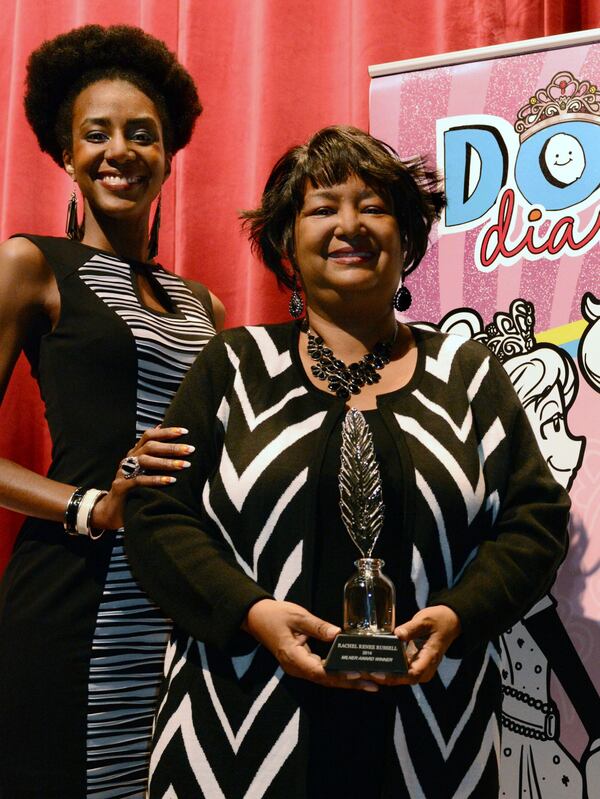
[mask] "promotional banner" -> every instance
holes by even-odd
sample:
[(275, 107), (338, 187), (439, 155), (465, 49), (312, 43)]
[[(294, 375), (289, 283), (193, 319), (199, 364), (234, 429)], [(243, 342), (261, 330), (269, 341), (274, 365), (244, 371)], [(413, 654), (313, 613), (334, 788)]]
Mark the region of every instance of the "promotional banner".
[(503, 363), (526, 410), (542, 452), (554, 477), (571, 493), (570, 551), (549, 594), (502, 636), (501, 798), (517, 799), (592, 799), (600, 796), (600, 404), (600, 58), (600, 31), (582, 34), (433, 58), (431, 64), (403, 62), (371, 68), (371, 133), (393, 146), (403, 159), (426, 155), (443, 176), (448, 205), (432, 237), (432, 246), (416, 272), (407, 281), (413, 296), (410, 319), (485, 343)]

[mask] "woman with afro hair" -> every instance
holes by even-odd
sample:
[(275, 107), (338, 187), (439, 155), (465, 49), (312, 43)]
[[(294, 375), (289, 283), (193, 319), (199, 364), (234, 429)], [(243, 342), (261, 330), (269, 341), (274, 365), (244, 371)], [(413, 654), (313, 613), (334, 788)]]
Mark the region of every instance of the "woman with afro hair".
[[(74, 181), (68, 205), (66, 239), (19, 234), (0, 246), (0, 398), (6, 388), (19, 353), (24, 352), (39, 383), (53, 444), (51, 465), (47, 477), (0, 458), (0, 504), (27, 515), (0, 589), (0, 795), (4, 798), (143, 797), (152, 722), (169, 624), (132, 579), (122, 544), (123, 504), (130, 487), (175, 482), (177, 473), (189, 465), (193, 449), (179, 442), (183, 429), (159, 426), (163, 413), (190, 364), (222, 322), (224, 309), (203, 285), (175, 276), (155, 262), (162, 185), (169, 175), (173, 155), (188, 143), (201, 108), (192, 78), (162, 42), (134, 27), (89, 25), (47, 41), (30, 56), (24, 109), (40, 146)], [(77, 210), (77, 192), (83, 197), (83, 214)], [(152, 205), (156, 206), (150, 236), (148, 231)]]

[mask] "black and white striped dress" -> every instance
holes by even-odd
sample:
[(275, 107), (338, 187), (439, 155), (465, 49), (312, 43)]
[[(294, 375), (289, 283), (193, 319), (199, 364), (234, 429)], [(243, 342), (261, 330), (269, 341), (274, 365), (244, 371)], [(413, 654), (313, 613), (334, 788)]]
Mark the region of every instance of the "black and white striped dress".
[[(0, 610), (0, 784), (7, 790), (46, 790), (48, 796), (129, 799), (143, 796), (147, 777), (149, 744), (159, 679), (170, 624), (134, 582), (124, 552), (121, 532), (106, 535), (98, 542), (68, 538), (60, 525), (28, 518), (21, 533), (3, 583)], [(53, 460), (48, 476), (66, 483), (108, 489), (119, 461), (145, 429), (158, 424), (189, 366), (214, 332), (210, 296), (202, 285), (187, 282), (157, 266), (124, 261), (112, 255), (68, 240), (31, 237), (54, 269), (61, 297), (60, 321), (53, 331), (40, 330), (40, 336), (28, 345), (27, 354), (40, 385), (53, 442)], [(138, 274), (144, 271), (168, 311), (160, 312), (145, 306), (138, 291)]]

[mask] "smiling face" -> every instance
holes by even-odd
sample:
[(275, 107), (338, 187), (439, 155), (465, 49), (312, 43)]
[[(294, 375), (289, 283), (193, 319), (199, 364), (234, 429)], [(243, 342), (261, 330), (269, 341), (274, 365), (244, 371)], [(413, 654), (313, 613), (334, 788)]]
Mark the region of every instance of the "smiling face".
[(542, 166), (547, 178), (554, 184), (563, 187), (571, 184), (582, 176), (586, 163), (583, 148), (577, 139), (570, 135), (562, 133), (553, 136), (547, 141), (542, 152), (543, 160)]
[(403, 254), (400, 232), (390, 201), (383, 198), (356, 176), (351, 176), (345, 183), (327, 187), (314, 187), (307, 181), (303, 206), (297, 216), (295, 224), (295, 248), (294, 259), (301, 275), (309, 306), (316, 303), (319, 307), (326, 307), (327, 303), (360, 292), (370, 292), (381, 297), (382, 303), (390, 303), (402, 274)]
[(124, 80), (101, 80), (83, 89), (74, 102), (72, 121), (72, 151), (63, 153), (66, 170), (77, 182), (84, 197), (87, 212), (97, 217), (147, 219), (152, 202), (157, 196), (170, 169), (170, 156), (165, 152), (162, 127), (158, 112), (152, 100), (132, 84)]
[(562, 389), (557, 382), (549, 391), (535, 401), (527, 403), (525, 409), (541, 451), (556, 481), (566, 488), (570, 487), (581, 462), (583, 443), (583, 439), (572, 435), (567, 425), (565, 404)]

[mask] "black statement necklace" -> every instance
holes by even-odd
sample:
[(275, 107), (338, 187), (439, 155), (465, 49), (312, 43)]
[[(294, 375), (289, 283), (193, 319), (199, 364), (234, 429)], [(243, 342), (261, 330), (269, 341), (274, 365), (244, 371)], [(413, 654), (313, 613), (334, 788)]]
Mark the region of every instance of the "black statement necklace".
[(390, 361), (392, 349), (398, 334), (397, 325), (393, 337), (385, 342), (381, 341), (377, 342), (372, 351), (365, 354), (359, 361), (346, 365), (344, 361), (336, 358), (332, 350), (325, 345), (323, 339), (308, 329), (307, 334), (308, 341), (307, 348), (308, 354), (316, 363), (311, 366), (311, 372), (317, 379), (328, 382), (328, 388), (342, 399), (348, 399), (351, 395), (358, 395), (365, 384), (370, 385), (380, 382), (381, 376), (378, 372), (384, 368)]

